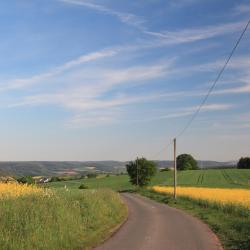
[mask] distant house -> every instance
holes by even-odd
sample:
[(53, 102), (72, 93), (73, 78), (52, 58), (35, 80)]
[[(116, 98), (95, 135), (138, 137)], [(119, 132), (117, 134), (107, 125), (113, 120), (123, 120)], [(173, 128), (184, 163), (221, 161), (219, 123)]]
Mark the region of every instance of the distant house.
[(49, 179), (45, 177), (43, 177), (39, 179), (38, 182), (39, 183), (48, 183), (49, 181)]

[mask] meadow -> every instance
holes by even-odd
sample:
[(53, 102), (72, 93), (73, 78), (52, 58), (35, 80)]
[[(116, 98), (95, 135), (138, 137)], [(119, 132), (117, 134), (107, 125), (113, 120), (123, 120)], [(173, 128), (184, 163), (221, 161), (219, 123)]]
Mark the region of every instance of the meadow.
[(110, 190), (103, 189), (101, 190), (73, 190), (62, 189), (57, 191), (38, 188), (38, 187), (14, 184), (0, 184), (0, 243), (1, 249), (19, 250), (48, 249), (58, 250), (79, 249), (86, 249), (99, 243), (108, 237), (117, 226), (124, 221), (127, 215), (127, 208), (121, 200), (118, 194)]
[[(209, 170), (200, 170), (178, 171), (178, 185), (181, 186), (204, 187), (233, 188), (239, 188), (250, 189), (250, 170), (244, 169), (213, 169)], [(66, 186), (71, 189), (77, 189), (81, 183), (85, 184), (90, 188), (110, 188), (117, 191), (120, 191), (133, 188), (129, 181), (128, 175), (123, 175), (115, 176), (111, 175), (108, 177), (103, 176), (103, 178), (93, 178), (78, 180), (65, 181), (57, 182), (53, 182), (49, 184), (50, 187), (57, 188)], [(173, 185), (173, 171), (165, 171), (163, 172), (158, 172), (156, 176), (152, 180), (150, 184), (151, 186), (158, 185), (162, 185), (166, 186)]]

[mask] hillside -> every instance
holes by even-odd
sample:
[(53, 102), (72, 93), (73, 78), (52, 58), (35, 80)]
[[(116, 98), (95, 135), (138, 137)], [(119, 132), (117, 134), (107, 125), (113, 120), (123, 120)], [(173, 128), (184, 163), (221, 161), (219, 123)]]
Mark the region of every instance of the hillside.
[[(23, 176), (27, 175), (36, 176), (44, 176), (67, 175), (85, 174), (88, 172), (109, 172), (114, 173), (125, 172), (125, 167), (127, 162), (115, 161), (88, 161), (84, 162), (70, 161), (24, 161), (20, 162), (0, 162), (0, 176)], [(199, 165), (203, 168), (209, 168), (226, 167), (234, 165), (230, 162), (202, 161), (198, 161)], [(158, 168), (171, 167), (173, 166), (173, 161), (155, 161)]]

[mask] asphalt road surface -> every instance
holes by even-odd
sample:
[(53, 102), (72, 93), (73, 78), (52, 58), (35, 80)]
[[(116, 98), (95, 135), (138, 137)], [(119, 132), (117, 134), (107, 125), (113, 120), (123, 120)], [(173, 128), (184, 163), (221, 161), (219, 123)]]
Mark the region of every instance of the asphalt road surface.
[(158, 203), (146, 198), (133, 194), (125, 194), (121, 194), (128, 207), (129, 211), (129, 215), (128, 219), (118, 231), (109, 239), (100, 246), (94, 249), (99, 250), (217, 250), (222, 248), (218, 239), (206, 225), (197, 219), (177, 209), (169, 207), (167, 205)]

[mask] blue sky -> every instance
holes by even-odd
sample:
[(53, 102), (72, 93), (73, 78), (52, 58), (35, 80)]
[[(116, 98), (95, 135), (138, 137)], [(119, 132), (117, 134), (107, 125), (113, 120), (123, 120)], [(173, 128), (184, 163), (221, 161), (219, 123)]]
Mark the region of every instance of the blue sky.
[[(135, 1), (107, 0), (37, 0), (13, 1), (0, 1), (0, 30), (1, 34), (0, 49), (0, 160), (130, 160), (138, 156), (144, 156), (151, 159), (172, 159), (172, 148), (167, 149), (157, 154), (185, 125), (204, 97), (250, 17), (250, 1), (212, 0), (139, 0)], [(241, 156), (248, 155), (250, 146), (250, 31), (249, 29), (213, 93), (195, 121), (182, 137), (178, 139), (178, 153), (191, 153), (196, 159), (211, 160), (236, 160)]]

